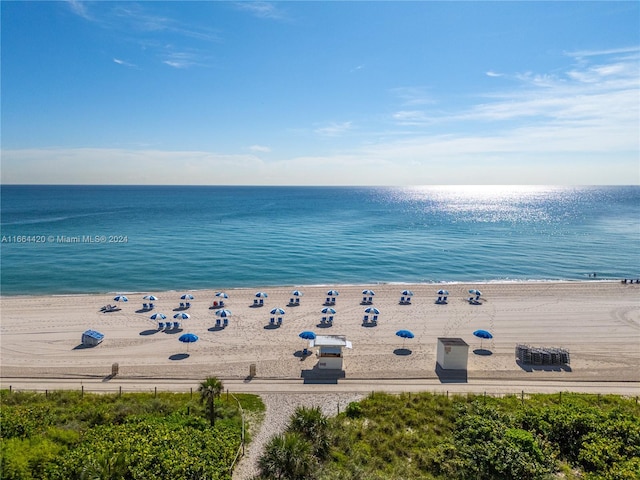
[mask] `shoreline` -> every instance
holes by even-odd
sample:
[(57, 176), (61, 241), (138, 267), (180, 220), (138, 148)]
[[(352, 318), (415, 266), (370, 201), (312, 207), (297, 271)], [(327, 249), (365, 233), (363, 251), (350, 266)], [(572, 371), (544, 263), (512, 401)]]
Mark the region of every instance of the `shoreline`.
[[(284, 288), (295, 289), (338, 288), (345, 287), (372, 288), (390, 286), (404, 287), (408, 288), (418, 286), (428, 287), (433, 286), (480, 285), (557, 284), (578, 284), (582, 283), (591, 284), (597, 283), (610, 284), (622, 284), (625, 279), (597, 278), (588, 278), (584, 279), (504, 279), (469, 281), (399, 282), (355, 283), (292, 284), (284, 284), (272, 285), (227, 287), (216, 290), (209, 287), (205, 288), (196, 288), (153, 290), (122, 290), (91, 292), (43, 293), (28, 293), (10, 294), (0, 293), (0, 299), (5, 298), (62, 297), (86, 297), (106, 295), (144, 295), (158, 291), (162, 293), (186, 293), (220, 291), (230, 292), (234, 291), (280, 289)], [(634, 282), (627, 285), (636, 285), (634, 277)]]
[[(466, 383), (504, 380), (509, 382), (560, 381), (569, 385), (584, 382), (634, 383), (640, 381), (640, 285), (597, 279), (578, 281), (545, 281), (431, 284), (379, 284), (237, 288), (225, 290), (229, 296), (224, 302), (232, 314), (227, 328), (216, 328), (212, 305), (214, 290), (190, 290), (195, 298), (188, 312), (191, 316), (177, 331), (160, 331), (148, 317), (159, 310), (169, 317), (178, 312), (180, 291), (152, 292), (159, 297), (154, 311), (142, 311), (142, 296), (148, 292), (126, 293), (130, 299), (117, 311), (102, 314), (100, 307), (113, 302), (112, 294), (44, 295), (0, 296), (1, 322), (0, 384), (4, 387), (14, 378), (32, 379), (38, 383), (51, 379), (106, 379), (114, 362), (119, 364), (119, 377), (104, 381), (197, 380), (212, 375), (231, 381), (247, 380), (251, 364), (256, 365), (256, 379), (277, 383), (288, 379), (305, 388), (313, 387), (309, 379), (321, 382), (326, 390), (360, 382), (436, 382), (445, 386), (448, 381), (435, 372), (437, 337), (462, 337), (469, 346)], [(305, 329), (320, 335), (345, 335), (354, 347), (344, 353), (344, 379), (327, 380), (317, 376), (316, 356), (300, 357), (301, 349), (309, 345), (297, 335)], [(526, 367), (515, 362), (515, 345), (521, 343), (536, 346), (563, 347), (569, 349), (572, 361), (564, 368)], [(361, 324), (365, 305), (361, 305), (363, 287), (375, 290), (373, 306), (380, 309), (380, 320), (374, 328)], [(330, 328), (319, 323), (327, 288), (338, 289), (335, 320)], [(105, 333), (105, 340), (94, 348), (79, 348), (81, 333), (89, 328)], [(281, 328), (269, 328), (269, 310), (275, 307), (286, 309)], [(480, 305), (470, 305), (466, 300), (472, 287), (483, 291)], [(449, 305), (434, 304), (438, 288), (449, 289)], [(253, 307), (253, 294), (260, 289), (268, 293), (264, 307)], [(200, 339), (187, 347), (177, 340), (185, 332), (194, 332)], [(293, 289), (304, 290), (300, 306), (287, 307)], [(398, 305), (402, 289), (413, 289), (412, 305)], [(477, 329), (488, 329), (495, 338), (482, 342), (471, 333)], [(416, 338), (404, 341), (394, 334), (399, 329), (411, 329)]]

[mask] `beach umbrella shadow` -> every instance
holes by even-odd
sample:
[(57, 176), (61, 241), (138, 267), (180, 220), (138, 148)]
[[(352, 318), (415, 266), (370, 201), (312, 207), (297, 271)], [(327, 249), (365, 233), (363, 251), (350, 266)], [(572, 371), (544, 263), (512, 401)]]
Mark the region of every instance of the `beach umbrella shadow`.
[(332, 326), (332, 322), (330, 323), (319, 323), (315, 325), (318, 326), (316, 327), (325, 329), (326, 328), (330, 328)]
[(266, 330), (274, 330), (280, 328), (280, 325), (278, 324), (268, 324), (263, 327)]
[(411, 350), (407, 348), (396, 348), (393, 353), (398, 356), (407, 356), (412, 354), (412, 350)]
[(98, 345), (93, 345), (80, 343), (71, 350), (77, 350), (90, 349), (95, 347)]
[(147, 336), (152, 335), (158, 332), (158, 329), (147, 329), (149, 330), (144, 330), (139, 333), (139, 335), (143, 336)]
[(188, 353), (177, 353), (179, 354), (174, 354), (170, 356), (169, 357), (170, 360), (175, 361), (183, 360), (189, 357), (191, 355)]
[(489, 356), (493, 354), (491, 351), (483, 348), (479, 348), (472, 351), (476, 355), (485, 356)]
[(208, 328), (208, 331), (213, 332), (221, 331), (225, 329), (224, 328), (223, 326), (215, 326)]

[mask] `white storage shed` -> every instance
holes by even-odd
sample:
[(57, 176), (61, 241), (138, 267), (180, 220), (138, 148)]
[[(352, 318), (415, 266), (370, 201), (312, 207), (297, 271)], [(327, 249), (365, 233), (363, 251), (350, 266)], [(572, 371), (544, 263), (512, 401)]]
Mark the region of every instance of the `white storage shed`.
[(467, 368), (469, 345), (461, 338), (439, 337), (437, 345), (437, 362), (442, 370), (466, 370)]

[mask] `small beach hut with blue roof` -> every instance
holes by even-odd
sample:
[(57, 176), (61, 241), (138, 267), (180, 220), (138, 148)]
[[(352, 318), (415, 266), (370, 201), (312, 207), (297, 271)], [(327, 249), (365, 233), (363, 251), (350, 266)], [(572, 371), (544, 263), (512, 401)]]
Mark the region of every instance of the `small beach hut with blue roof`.
[(104, 334), (94, 330), (86, 330), (82, 335), (82, 345), (87, 346), (95, 346), (101, 343), (104, 338)]

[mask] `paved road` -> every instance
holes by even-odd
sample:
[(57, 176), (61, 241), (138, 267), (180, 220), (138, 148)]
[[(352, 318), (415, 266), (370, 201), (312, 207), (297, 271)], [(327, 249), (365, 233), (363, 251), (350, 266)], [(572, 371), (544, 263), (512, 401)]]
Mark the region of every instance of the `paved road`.
[[(225, 388), (232, 392), (260, 394), (273, 393), (323, 394), (330, 393), (367, 393), (373, 391), (382, 391), (394, 393), (427, 391), (445, 393), (485, 393), (493, 395), (514, 393), (553, 393), (563, 391), (587, 393), (614, 394), (629, 396), (640, 396), (640, 382), (603, 382), (538, 380), (528, 381), (516, 380), (512, 381), (506, 380), (470, 379), (465, 382), (452, 382), (444, 383), (437, 379), (341, 379), (336, 382), (317, 380), (311, 383), (298, 379), (268, 379), (254, 378), (250, 380), (228, 379), (222, 378)], [(155, 391), (187, 392), (191, 389), (196, 390), (199, 382), (193, 379), (139, 378), (90, 378), (0, 378), (0, 388), (6, 389), (10, 387), (14, 390), (37, 390), (83, 389), (87, 392), (110, 392)]]

